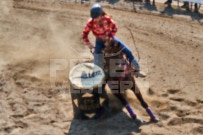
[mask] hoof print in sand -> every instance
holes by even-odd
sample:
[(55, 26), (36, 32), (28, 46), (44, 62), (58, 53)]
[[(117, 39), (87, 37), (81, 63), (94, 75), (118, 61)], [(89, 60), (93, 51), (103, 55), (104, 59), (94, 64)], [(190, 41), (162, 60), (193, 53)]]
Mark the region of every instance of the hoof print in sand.
[(169, 89), (168, 92), (170, 94), (175, 94), (179, 92), (180, 92), (180, 90), (174, 89)]
[(180, 111), (177, 111), (176, 115), (179, 117), (184, 117), (188, 115), (189, 115), (191, 114), (187, 111), (183, 110), (178, 110)]
[(5, 129), (4, 127), (4, 131), (8, 133), (9, 133), (13, 130), (12, 127), (6, 127)]
[(148, 89), (148, 94), (150, 95), (154, 95), (155, 91), (154, 93), (154, 90), (151, 88)]
[(170, 118), (170, 116), (166, 114), (160, 113), (158, 114), (161, 119), (166, 120), (169, 118)]
[(174, 118), (168, 122), (168, 125), (171, 126), (179, 125), (184, 124), (191, 123), (195, 123), (203, 125), (203, 120), (202, 119), (188, 118)]
[(203, 126), (201, 126), (199, 127), (194, 128), (193, 127), (192, 132), (197, 134), (200, 133), (202, 134), (203, 132)]
[(185, 100), (182, 98), (169, 98), (174, 101), (181, 102)]
[(198, 104), (199, 103), (203, 103), (203, 100), (201, 100), (197, 99)]

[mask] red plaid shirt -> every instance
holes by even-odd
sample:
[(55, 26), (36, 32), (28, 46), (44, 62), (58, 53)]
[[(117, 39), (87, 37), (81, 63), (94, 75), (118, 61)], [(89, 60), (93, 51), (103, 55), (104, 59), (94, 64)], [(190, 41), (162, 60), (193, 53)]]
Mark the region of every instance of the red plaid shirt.
[(89, 19), (83, 31), (83, 33), (82, 37), (84, 41), (86, 44), (90, 44), (90, 42), (88, 38), (88, 35), (91, 30), (93, 34), (96, 38), (102, 38), (108, 36), (109, 36), (111, 40), (112, 40), (115, 35), (117, 31), (117, 27), (115, 23), (109, 16), (105, 15), (106, 16), (102, 16), (102, 23), (101, 21), (102, 26), (100, 26), (100, 24), (91, 18), (92, 19)]

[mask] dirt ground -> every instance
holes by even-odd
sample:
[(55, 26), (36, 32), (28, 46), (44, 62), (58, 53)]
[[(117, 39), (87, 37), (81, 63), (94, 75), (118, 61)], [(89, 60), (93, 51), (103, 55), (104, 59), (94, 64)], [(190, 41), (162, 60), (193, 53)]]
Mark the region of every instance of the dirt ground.
[[(88, 135), (132, 135), (139, 134), (144, 135), (148, 134), (155, 135), (168, 134), (166, 135), (183, 134), (203, 134), (203, 97), (202, 93), (203, 87), (203, 60), (203, 29), (201, 21), (203, 18), (199, 17), (187, 19), (180, 19), (167, 16), (154, 15), (143, 13), (137, 13), (108, 8), (103, 8), (112, 16), (119, 28), (116, 36), (128, 45), (137, 57), (137, 52), (132, 38), (128, 28), (130, 28), (136, 41), (136, 45), (140, 54), (140, 63), (142, 68), (147, 74), (146, 79), (138, 79), (137, 81), (145, 98), (161, 121), (156, 124), (149, 123), (138, 127), (128, 116), (125, 109), (109, 118), (102, 121), (85, 121), (77, 120), (73, 118), (72, 104), (68, 86), (68, 73), (71, 67), (72, 62), (79, 59), (93, 59), (87, 47), (86, 48), (81, 39), (82, 30), (89, 17), (89, 10), (90, 6), (86, 5), (72, 4), (56, 4), (32, 2), (23, 2), (23, 0), (1, 0), (0, 3), (0, 135)], [(143, 120), (148, 121), (149, 117), (136, 99), (127, 91), (128, 99), (134, 109)], [(63, 70), (57, 71), (56, 77), (54, 77), (52, 70), (56, 65), (52, 65), (53, 61), (62, 62)], [(57, 86), (62, 86), (62, 88), (55, 88), (53, 82), (56, 82)], [(113, 102), (114, 106), (119, 106), (121, 102)], [(93, 44), (95, 40), (91, 34), (90, 38)]]

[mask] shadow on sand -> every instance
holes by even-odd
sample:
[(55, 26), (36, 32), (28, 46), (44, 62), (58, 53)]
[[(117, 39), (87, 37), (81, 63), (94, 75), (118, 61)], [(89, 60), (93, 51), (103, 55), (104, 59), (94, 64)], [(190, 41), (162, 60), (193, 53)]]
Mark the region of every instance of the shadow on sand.
[(203, 19), (203, 15), (199, 13), (197, 13), (187, 10), (183, 10), (179, 8), (176, 9), (170, 6), (166, 6), (168, 7), (165, 7), (163, 11), (161, 11), (161, 14), (164, 15), (172, 16), (175, 15), (183, 15), (190, 16), (192, 20), (195, 20), (199, 22), (200, 24), (200, 20)]
[(113, 5), (121, 0), (96, 0), (96, 2), (108, 2), (108, 3)]
[(144, 6), (139, 8), (140, 10), (144, 9), (150, 11), (158, 11), (158, 10), (155, 4), (147, 3), (145, 3)]
[(125, 113), (121, 111), (121, 112), (116, 114), (111, 117), (107, 118), (103, 120), (85, 120), (73, 119), (69, 130), (69, 134), (68, 135), (107, 135), (112, 135), (125, 134), (129, 134), (132, 132), (140, 133), (141, 131), (141, 129), (137, 125), (134, 120), (128, 117)]
[(179, 8), (173, 8), (173, 7), (169, 5), (167, 6), (162, 10), (158, 9), (161, 7), (158, 8), (155, 3), (151, 2), (152, 3), (143, 3), (140, 5), (136, 5), (138, 4), (134, 1), (132, 1), (133, 3), (133, 8), (136, 13), (136, 9), (139, 8), (139, 10), (146, 10), (151, 12), (152, 11), (157, 11), (161, 13), (161, 15), (167, 15), (172, 17), (174, 15), (181, 15), (190, 16), (192, 20), (195, 20), (199, 22), (200, 23), (203, 18), (203, 15), (202, 14), (198, 12), (198, 13), (188, 10), (186, 10)]
[[(122, 111), (123, 107), (120, 103), (117, 102), (117, 98), (116, 100), (112, 100), (112, 108), (113, 109), (110, 114), (108, 114), (107, 118), (106, 118), (102, 120), (87, 120), (73, 119), (71, 123), (69, 131), (67, 135), (112, 135), (125, 134), (127, 135), (132, 133), (132, 132), (136, 133), (140, 133), (141, 131), (140, 126), (131, 118), (124, 112)], [(142, 125), (147, 125), (151, 124), (150, 122), (146, 122)], [(117, 104), (116, 106), (114, 105), (116, 102)]]

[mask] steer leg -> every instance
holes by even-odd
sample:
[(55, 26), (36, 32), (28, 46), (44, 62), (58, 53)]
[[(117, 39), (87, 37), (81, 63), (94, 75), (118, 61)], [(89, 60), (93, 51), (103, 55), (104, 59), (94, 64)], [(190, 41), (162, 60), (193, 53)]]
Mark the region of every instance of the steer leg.
[(158, 122), (158, 118), (156, 116), (153, 112), (151, 108), (149, 106), (145, 101), (140, 91), (140, 90), (135, 81), (134, 80), (134, 85), (132, 89), (140, 103), (141, 103), (142, 107), (145, 108), (146, 112), (147, 112), (151, 119), (151, 121), (156, 122)]

